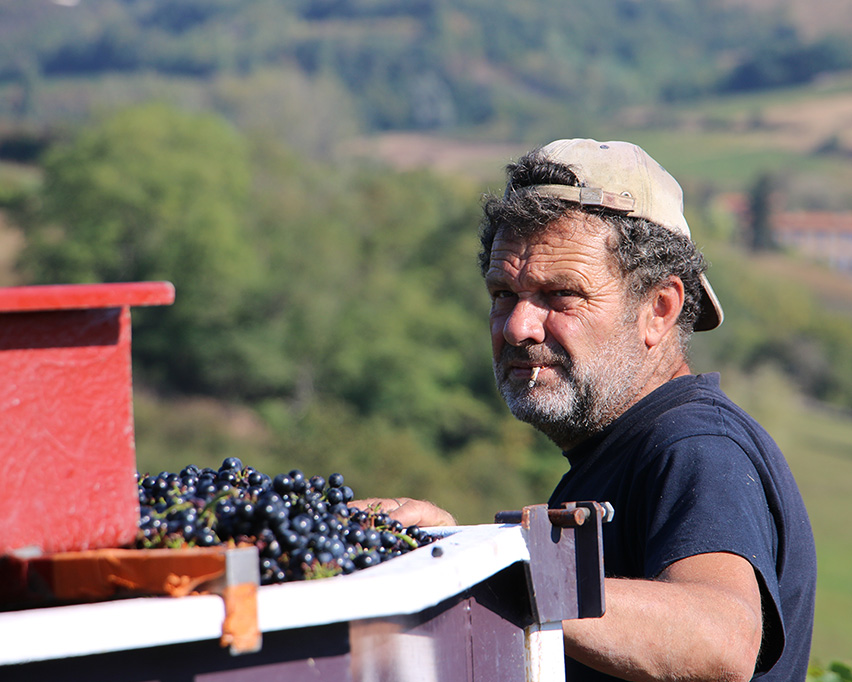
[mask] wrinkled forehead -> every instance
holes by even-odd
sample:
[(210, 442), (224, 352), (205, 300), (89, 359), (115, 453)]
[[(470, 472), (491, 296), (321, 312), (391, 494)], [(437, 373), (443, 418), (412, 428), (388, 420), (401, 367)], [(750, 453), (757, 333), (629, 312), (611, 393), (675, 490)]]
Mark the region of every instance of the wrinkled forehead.
[(531, 233), (519, 233), (511, 228), (498, 228), (491, 247), (489, 267), (486, 276), (502, 278), (511, 273), (517, 275), (533, 267), (540, 277), (546, 277), (548, 272), (555, 276), (566, 269), (581, 272), (586, 271), (599, 277), (610, 277), (619, 273), (609, 243), (611, 228), (598, 217), (579, 213), (553, 222), (545, 228)]
[(526, 251), (533, 247), (551, 244), (569, 245), (573, 242), (582, 243), (598, 242), (606, 246), (613, 232), (612, 228), (601, 216), (583, 211), (570, 210), (558, 219), (545, 225), (528, 225), (520, 226), (507, 224), (499, 226), (495, 233), (491, 249), (492, 258), (496, 249), (512, 248), (518, 251)]

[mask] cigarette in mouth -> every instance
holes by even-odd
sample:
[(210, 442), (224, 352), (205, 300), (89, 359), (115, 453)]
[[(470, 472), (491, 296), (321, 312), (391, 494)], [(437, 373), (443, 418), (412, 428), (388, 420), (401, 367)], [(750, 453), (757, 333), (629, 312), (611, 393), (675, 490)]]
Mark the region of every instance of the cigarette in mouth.
[(540, 366), (535, 366), (532, 370), (531, 378), (528, 384), (528, 388), (533, 388), (534, 386), (541, 368)]

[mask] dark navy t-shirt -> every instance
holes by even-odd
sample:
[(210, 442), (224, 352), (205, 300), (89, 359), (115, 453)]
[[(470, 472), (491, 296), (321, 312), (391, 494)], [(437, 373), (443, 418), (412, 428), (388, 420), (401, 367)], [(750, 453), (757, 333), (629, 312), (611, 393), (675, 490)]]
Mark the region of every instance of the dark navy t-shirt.
[[(678, 559), (709, 552), (729, 552), (743, 557), (754, 566), (761, 587), (764, 617), (763, 639), (756, 674), (763, 681), (805, 681), (810, 650), (816, 577), (816, 559), (813, 538), (805, 506), (783, 455), (768, 434), (720, 390), (718, 374), (676, 377), (636, 404), (605, 431), (565, 454), (572, 466), (549, 499), (552, 507), (567, 501), (611, 501), (616, 511), (612, 522), (603, 526), (604, 565), (608, 577), (653, 578)], [(567, 659), (568, 681), (613, 680)]]

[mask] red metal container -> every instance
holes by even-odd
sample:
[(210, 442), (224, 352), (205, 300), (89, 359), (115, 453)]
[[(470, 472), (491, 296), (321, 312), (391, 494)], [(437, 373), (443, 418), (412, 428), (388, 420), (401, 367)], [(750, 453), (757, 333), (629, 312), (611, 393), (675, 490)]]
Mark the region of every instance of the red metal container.
[(132, 400), (130, 306), (170, 305), (174, 299), (174, 287), (168, 282), (16, 287), (0, 289), (0, 501), (0, 555), (13, 552), (31, 554), (121, 546), (133, 540), (139, 515), (135, 479), (136, 468)]

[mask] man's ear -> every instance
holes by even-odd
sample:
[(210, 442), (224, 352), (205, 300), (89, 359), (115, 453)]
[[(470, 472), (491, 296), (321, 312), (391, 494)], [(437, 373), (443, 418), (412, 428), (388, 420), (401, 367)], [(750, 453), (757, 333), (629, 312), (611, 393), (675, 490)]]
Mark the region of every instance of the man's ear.
[(672, 276), (651, 293), (643, 309), (642, 321), (644, 322), (642, 330), (646, 346), (650, 349), (660, 344), (676, 325), (684, 303), (684, 287), (680, 278)]

